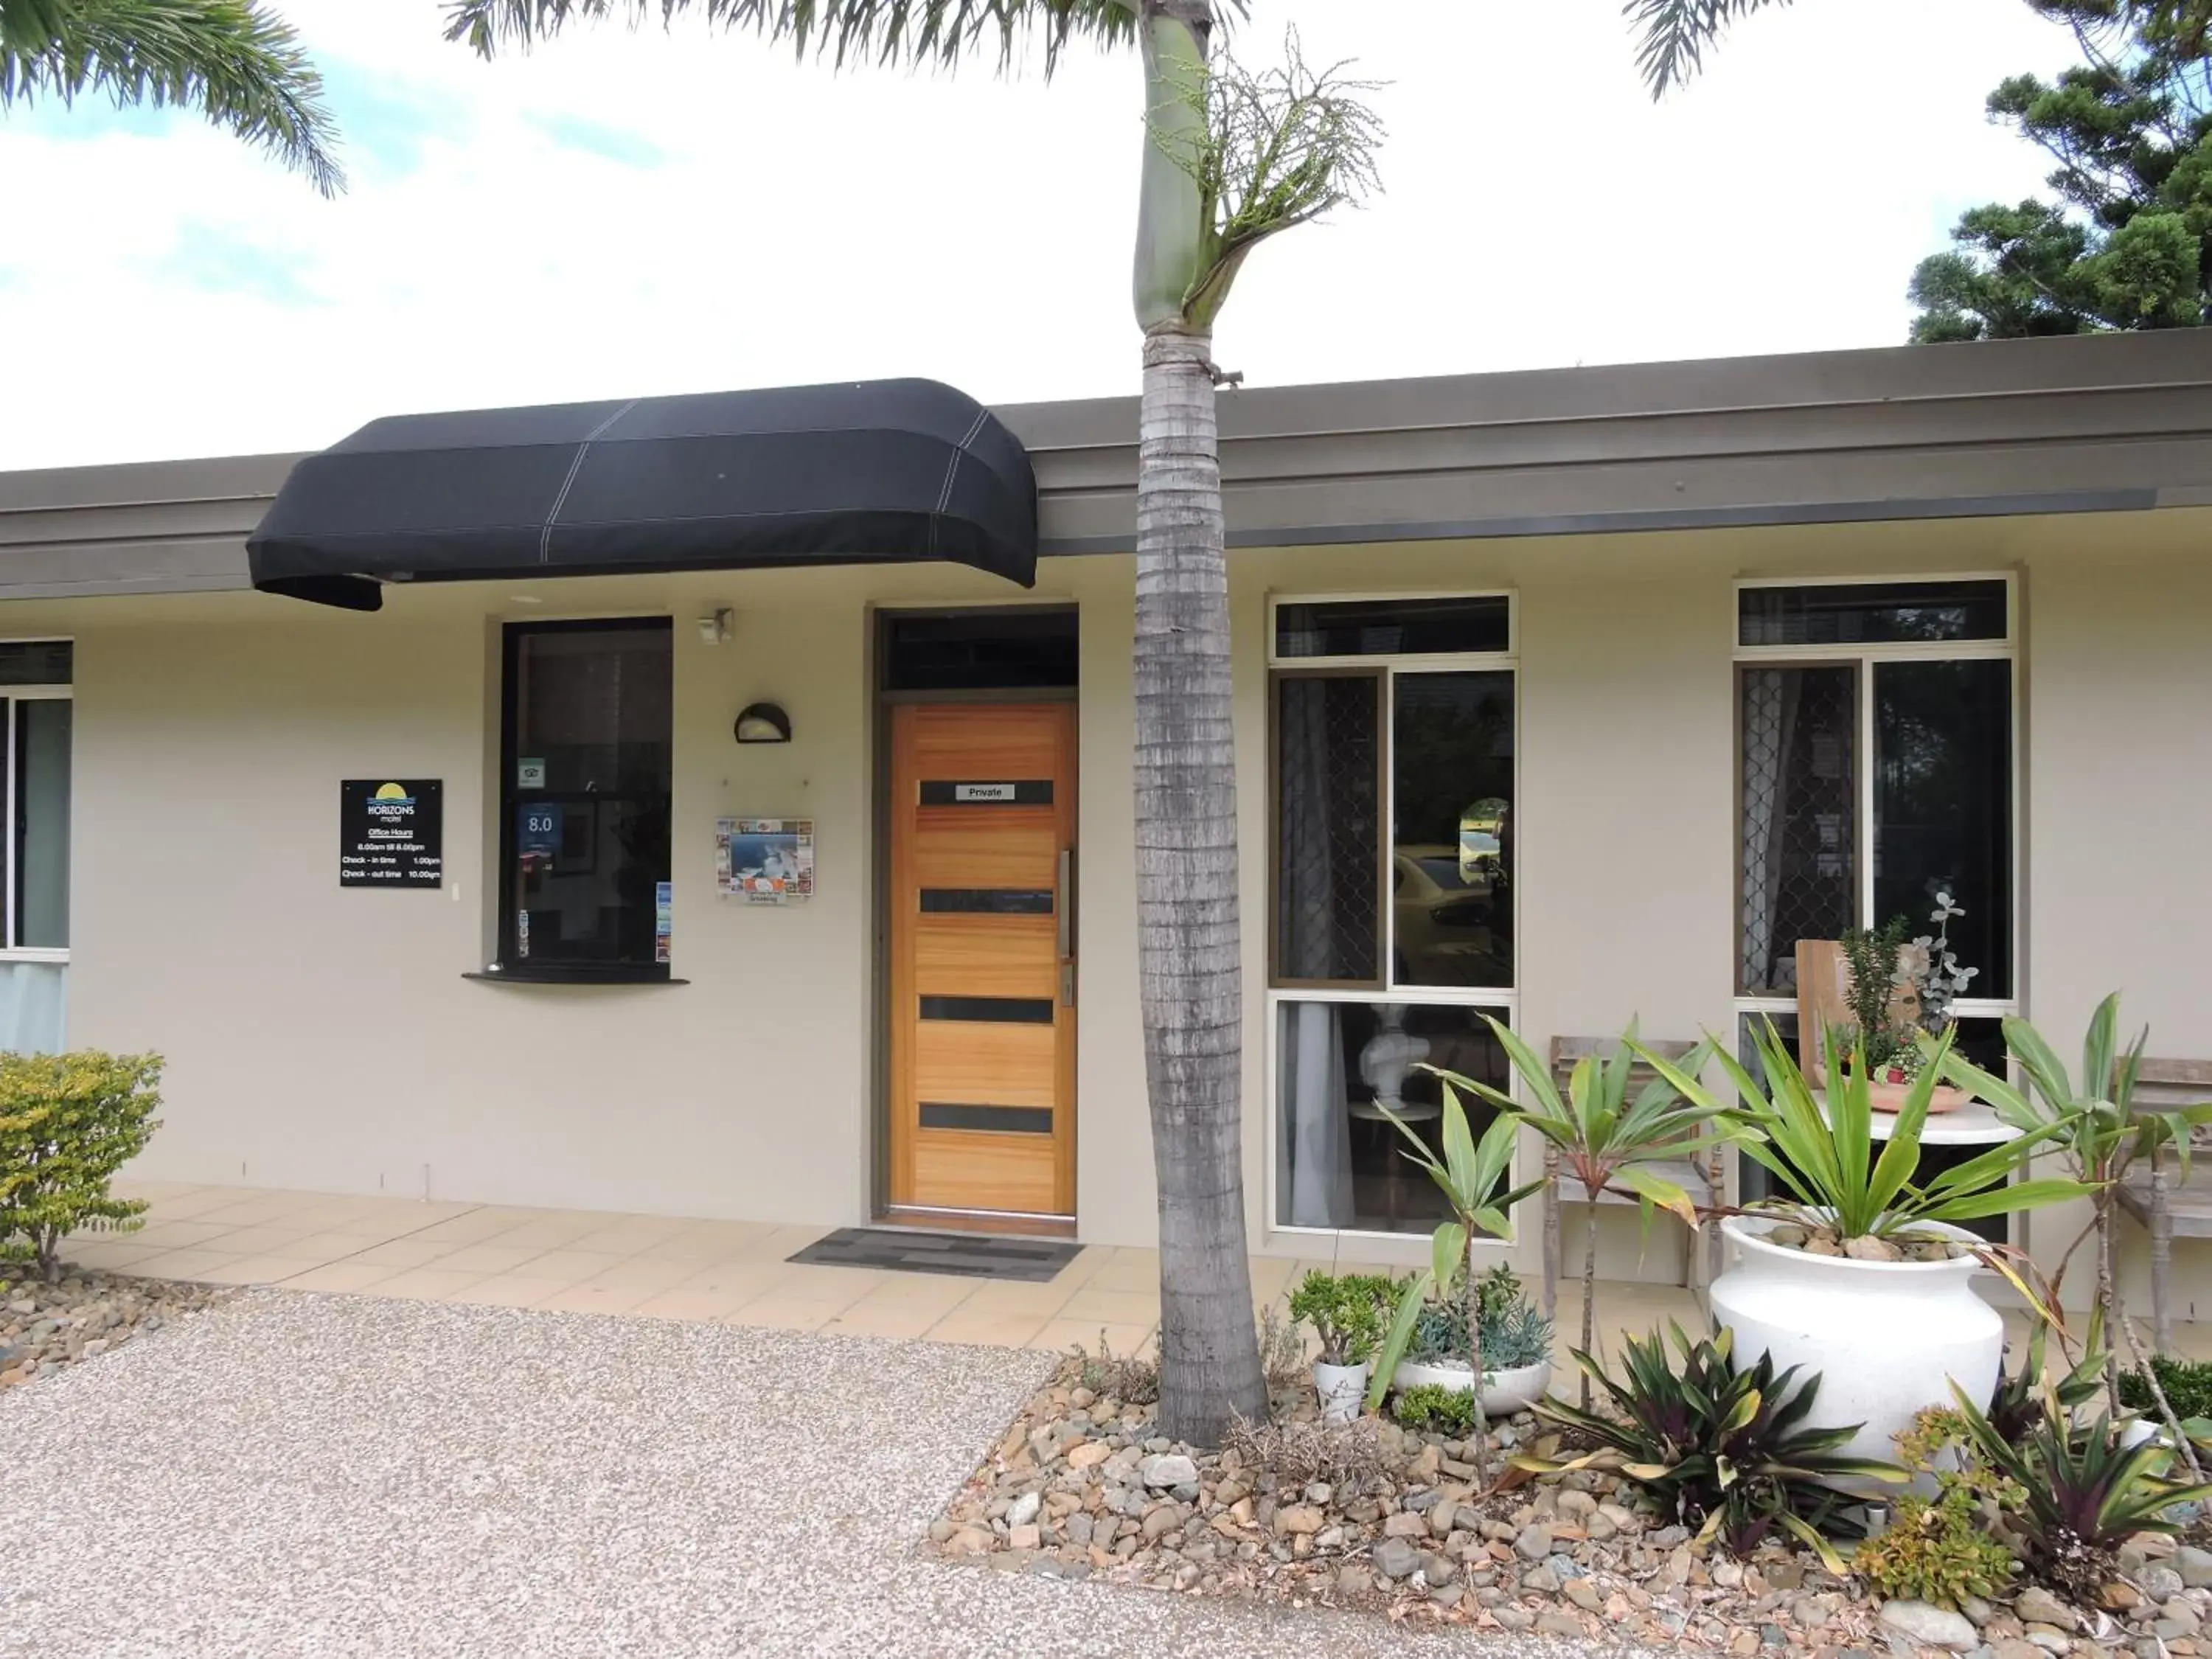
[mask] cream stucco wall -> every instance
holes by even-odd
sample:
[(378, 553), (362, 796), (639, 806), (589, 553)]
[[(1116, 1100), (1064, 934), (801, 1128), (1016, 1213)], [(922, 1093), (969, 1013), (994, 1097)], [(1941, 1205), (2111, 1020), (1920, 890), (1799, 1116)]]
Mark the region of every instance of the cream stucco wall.
[[(241, 594), (10, 605), (0, 633), (69, 632), (78, 642), (71, 1039), (169, 1056), (166, 1124), (142, 1165), (149, 1176), (613, 1209), (847, 1224), (870, 1213), (876, 1141), (871, 606), (1042, 600), (1078, 604), (1083, 641), (1078, 1212), (1086, 1240), (1149, 1243), (1155, 1212), (1137, 1011), (1129, 812), (1131, 562), (1105, 556), (1048, 562), (1033, 597), (963, 571), (863, 570), (552, 583), (526, 597), (502, 587), (399, 589), (383, 616), (354, 617)], [(2212, 798), (2212, 568), (2200, 554), (2212, 512), (1237, 552), (1231, 556), (1244, 884), (1248, 1195), (1256, 1249), (1325, 1257), (1329, 1239), (1274, 1228), (1267, 1213), (1266, 605), (1271, 594), (1509, 589), (1519, 606), (1518, 1025), (1532, 1042), (1616, 1030), (1633, 1014), (1656, 1036), (1730, 1030), (1735, 825), (1731, 583), (1735, 577), (2020, 570), (2025, 598), (2027, 929), (2022, 990), (2035, 1017), (2071, 1034), (2102, 989), (2122, 983), (2162, 1054), (2212, 1055), (2211, 896), (2199, 851)], [(483, 985), (461, 976), (483, 962), (501, 622), (629, 611), (676, 618), (675, 970), (688, 984), (623, 989)], [(337, 781), (380, 773), (445, 780), (449, 886), (441, 892), (341, 891), (334, 874)], [(720, 905), (710, 896), (712, 820), (736, 813), (811, 815), (818, 833), (818, 896), (783, 911)], [(1672, 1237), (1639, 1243), (1633, 1212), (1607, 1218), (1603, 1270), (1663, 1279), (1677, 1270)], [(798, 731), (788, 749), (738, 749), (728, 737), (735, 709), (763, 696), (784, 703)], [(708, 647), (690, 620), (715, 604), (736, 610), (735, 638)]]

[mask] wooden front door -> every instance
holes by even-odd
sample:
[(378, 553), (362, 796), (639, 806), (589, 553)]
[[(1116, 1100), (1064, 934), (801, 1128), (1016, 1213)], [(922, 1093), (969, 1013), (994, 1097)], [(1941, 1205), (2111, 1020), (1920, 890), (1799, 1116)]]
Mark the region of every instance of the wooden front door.
[(894, 1218), (957, 1225), (979, 1217), (1071, 1218), (1073, 1207), (1075, 706), (1055, 704), (906, 703), (892, 708), (890, 905), (890, 1203)]

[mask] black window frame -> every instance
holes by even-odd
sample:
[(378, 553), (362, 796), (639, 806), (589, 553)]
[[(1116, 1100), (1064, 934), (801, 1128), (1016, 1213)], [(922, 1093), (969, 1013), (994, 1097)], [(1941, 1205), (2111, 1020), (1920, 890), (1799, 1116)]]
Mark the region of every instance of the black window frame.
[[(518, 957), (515, 899), (513, 876), (519, 852), (516, 821), (523, 793), (518, 784), (520, 710), (516, 701), (523, 641), (530, 637), (563, 634), (634, 632), (657, 629), (668, 635), (671, 681), (671, 794), (673, 798), (673, 711), (674, 629), (672, 617), (647, 615), (506, 623), (501, 631), (498, 863), (495, 885), (496, 956), (493, 977), (519, 982), (571, 983), (674, 983), (671, 963), (656, 962), (530, 963)], [(673, 845), (668, 878), (672, 883)]]

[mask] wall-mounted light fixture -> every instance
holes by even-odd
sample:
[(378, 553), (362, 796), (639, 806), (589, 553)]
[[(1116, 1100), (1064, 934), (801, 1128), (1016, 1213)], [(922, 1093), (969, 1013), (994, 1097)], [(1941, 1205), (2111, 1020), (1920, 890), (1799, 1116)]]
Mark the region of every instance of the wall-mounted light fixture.
[(735, 739), (740, 744), (788, 743), (793, 739), (790, 719), (781, 706), (773, 702), (763, 702), (748, 705), (738, 715), (734, 727)]
[(711, 645), (729, 642), (732, 631), (732, 611), (727, 607), (720, 607), (701, 614), (697, 620), (699, 635), (702, 642)]

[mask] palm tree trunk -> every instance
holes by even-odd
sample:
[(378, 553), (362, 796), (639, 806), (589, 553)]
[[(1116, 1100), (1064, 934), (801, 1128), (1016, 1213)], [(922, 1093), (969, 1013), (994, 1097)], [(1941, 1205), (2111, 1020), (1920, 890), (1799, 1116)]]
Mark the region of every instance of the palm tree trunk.
[(1229, 617), (1212, 366), (1207, 337), (1163, 324), (1146, 333), (1139, 447), (1134, 681), (1136, 830), (1140, 991), (1159, 1219), (1162, 1321), (1160, 1432), (1195, 1445), (1217, 1445), (1235, 1416), (1262, 1418), (1267, 1402), (1255, 1330), (1246, 1241), (1241, 1138), (1242, 1001)]

